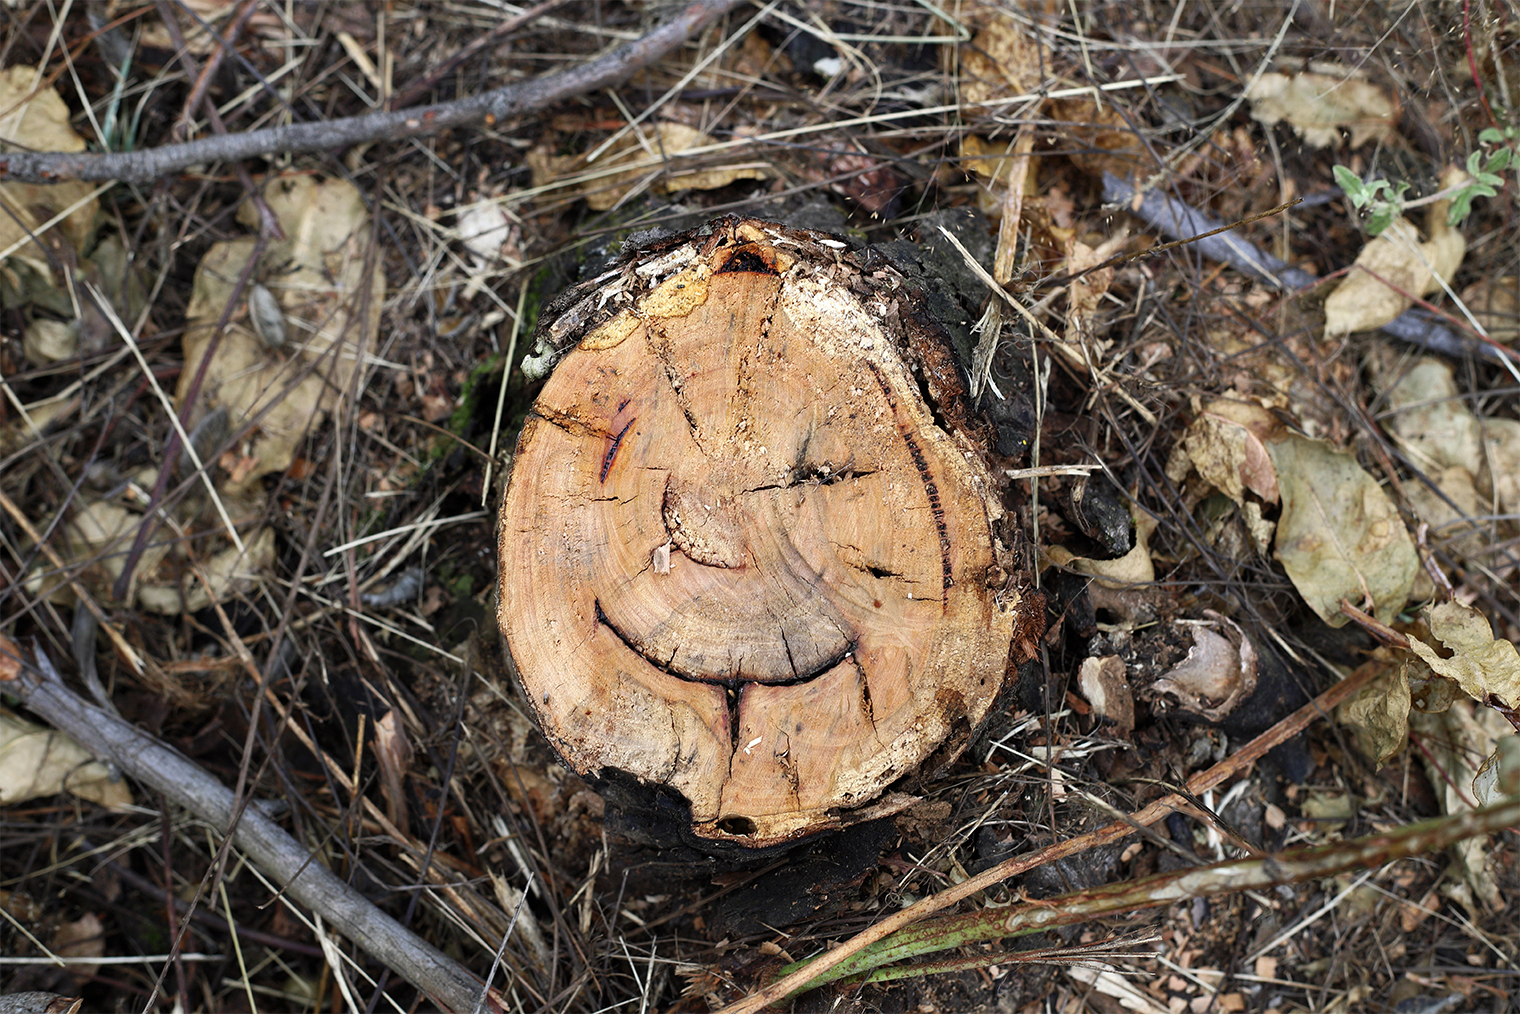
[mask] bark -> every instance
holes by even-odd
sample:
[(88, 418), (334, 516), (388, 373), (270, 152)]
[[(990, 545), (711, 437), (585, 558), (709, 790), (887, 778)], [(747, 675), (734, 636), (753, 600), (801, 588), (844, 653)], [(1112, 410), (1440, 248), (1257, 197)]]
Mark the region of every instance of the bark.
[(718, 846), (767, 847), (890, 812), (903, 798), (887, 791), (901, 777), (959, 754), (983, 720), (1010, 672), (1032, 655), (1044, 621), (1038, 596), (1027, 594), (1001, 539), (1001, 490), (986, 466), (985, 432), (968, 412), (960, 368), (944, 337), (928, 325), (899, 273), (878, 263), (868, 271), (839, 238), (759, 221), (730, 219), (649, 245), (556, 302), (540, 328), (539, 371), (553, 370), (524, 426), (502, 510), (500, 625), (539, 725), (569, 765), (583, 775), (680, 793), (694, 838)]

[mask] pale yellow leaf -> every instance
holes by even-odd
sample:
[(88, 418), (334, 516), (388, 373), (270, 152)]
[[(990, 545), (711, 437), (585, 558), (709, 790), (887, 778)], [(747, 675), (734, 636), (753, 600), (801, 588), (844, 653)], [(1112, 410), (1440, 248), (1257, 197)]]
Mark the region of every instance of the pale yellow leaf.
[(1338, 452), (1325, 443), (1291, 435), (1266, 444), (1279, 480), (1283, 508), (1276, 533), (1276, 554), (1305, 602), (1327, 623), (1337, 628), (1347, 621), (1339, 606), (1343, 598), (1361, 609), (1370, 606), (1378, 617), (1387, 620), (1403, 608), (1410, 594), (1418, 564), (1413, 544), (1400, 516), (1376, 481), (1349, 454)]
[(1389, 356), (1386, 365), (1374, 356), (1375, 380), (1383, 387), (1392, 376), (1398, 378), (1387, 391), (1387, 428), (1418, 467), (1425, 471), (1456, 467), (1477, 476), (1483, 463), (1479, 422), (1456, 384), (1451, 365), (1443, 359), (1424, 357), (1409, 365), (1399, 357)]
[(1382, 672), (1365, 684), (1355, 697), (1339, 706), (1335, 714), (1339, 723), (1353, 733), (1360, 752), (1381, 766), (1402, 750), (1407, 742), (1411, 701), (1410, 688), (1402, 667), (1379, 657), (1365, 664), (1381, 666)]
[(25, 720), (7, 709), (0, 708), (0, 805), (10, 805), (66, 791), (109, 807), (129, 805), (132, 800), (130, 792), (122, 781), (111, 782), (108, 768), (98, 762), (73, 739), (57, 731)]
[[(226, 408), (234, 430), (258, 417), (251, 449), (255, 464), (241, 473), (235, 489), (244, 489), (264, 475), (289, 468), (297, 447), (347, 392), (362, 349), (373, 353), (385, 291), (383, 267), (378, 257), (366, 273), (364, 251), (370, 233), (369, 216), (358, 190), (344, 180), (318, 181), (307, 176), (281, 177), (266, 188), (266, 200), (287, 237), (270, 245), (263, 262), (272, 268), (261, 280), (285, 312), (290, 343), (277, 354), (264, 345), (244, 310), (238, 313), (220, 341), (199, 388), (192, 424), (219, 406)], [(193, 284), (184, 343), (185, 360), (177, 397), (186, 398), (220, 317), (256, 244), (251, 236), (215, 244), (204, 255)], [(257, 220), (251, 202), (239, 211), (245, 225)]]
[(534, 187), (550, 187), (583, 172), (588, 177), (573, 184), (574, 190), (582, 195), (591, 209), (601, 211), (614, 207), (636, 189), (647, 184), (657, 193), (717, 189), (741, 179), (767, 179), (771, 174), (765, 166), (747, 163), (703, 167), (689, 160), (672, 158), (683, 152), (713, 144), (713, 138), (687, 125), (666, 121), (642, 127), (642, 135), (633, 131), (588, 165), (583, 155), (558, 156), (541, 146), (530, 151), (527, 156)]
[(1430, 542), (1439, 544), (1446, 552), (1466, 557), (1481, 555), (1487, 550), (1489, 541), (1481, 524), (1473, 520), (1488, 513), (1481, 503), (1472, 476), (1466, 469), (1453, 467), (1427, 472), (1425, 477), (1435, 484), (1433, 488), (1420, 481), (1410, 480), (1404, 487), (1407, 498), (1417, 517), (1428, 525)]
[(265, 527), (258, 530), (252, 537), (244, 536), (246, 552), (241, 552), (234, 546), (228, 546), (190, 570), (183, 583), (145, 583), (138, 589), (137, 600), (144, 609), (166, 615), (198, 611), (247, 589), (259, 578), (269, 572), (275, 557), (275, 541), (273, 529)]
[[(1429, 780), (1435, 788), (1444, 813), (1456, 814), (1474, 808), (1469, 790), (1479, 772), (1481, 759), (1493, 755), (1500, 740), (1514, 738), (1514, 731), (1507, 721), (1491, 708), (1469, 701), (1459, 700), (1447, 711), (1436, 715), (1413, 712), (1410, 717), (1411, 727), (1419, 737), (1423, 748), (1420, 753)], [(1451, 894), (1463, 903), (1475, 908), (1474, 899), (1491, 911), (1502, 909), (1505, 903), (1500, 887), (1495, 851), (1485, 835), (1464, 840), (1450, 847), (1466, 889)]]
[(1461, 299), (1492, 340), (1503, 343), (1511, 343), (1520, 337), (1520, 278), (1512, 274), (1500, 277), (1482, 279), (1466, 287), (1461, 294)]
[(1520, 421), (1504, 418), (1486, 418), (1481, 421), (1484, 458), (1482, 475), (1487, 479), (1487, 486), (1496, 498), (1501, 514), (1520, 514)]
[(1398, 116), (1399, 108), (1390, 93), (1355, 75), (1348, 68), (1337, 74), (1304, 72), (1295, 74), (1263, 73), (1247, 92), (1253, 118), (1269, 126), (1285, 119), (1307, 143), (1315, 147), (1340, 146), (1342, 129), (1351, 131), (1350, 146), (1354, 148), (1370, 140), (1382, 141), (1390, 134)]
[(1437, 674), (1455, 682), (1473, 699), (1486, 704), (1491, 695), (1510, 709), (1520, 709), (1520, 653), (1511, 641), (1494, 638), (1488, 619), (1471, 607), (1454, 601), (1435, 604), (1426, 610), (1431, 635), (1451, 654), (1446, 659), (1433, 647), (1418, 639), (1410, 639), (1410, 649)]
[[(41, 82), (36, 68), (17, 64), (0, 71), (0, 141), (11, 142), (23, 150), (77, 152), (85, 149), (86, 142), (69, 126), (70, 112), (54, 87), (37, 88)], [(0, 251), (18, 248), (5, 256), (23, 259), (39, 274), (52, 278), (51, 258), (29, 237), (47, 220), (89, 196), (96, 186), (74, 180), (51, 185), (0, 182)], [(93, 231), (99, 202), (92, 197), (53, 228), (60, 230), (76, 256), (82, 256)]]
[(1474, 777), (1473, 784), (1474, 796), (1480, 806), (1491, 805), (1509, 797), (1520, 796), (1520, 737), (1506, 732), (1498, 741), (1494, 750), (1483, 763)]

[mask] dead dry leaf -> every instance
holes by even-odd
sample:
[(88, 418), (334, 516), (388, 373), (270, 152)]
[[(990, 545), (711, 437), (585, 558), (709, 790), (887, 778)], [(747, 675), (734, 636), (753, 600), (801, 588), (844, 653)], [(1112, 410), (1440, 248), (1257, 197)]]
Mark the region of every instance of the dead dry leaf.
[[(348, 391), (362, 350), (373, 350), (385, 288), (383, 269), (378, 260), (366, 273), (363, 255), (370, 231), (368, 212), (357, 189), (345, 181), (296, 176), (273, 180), (265, 195), (287, 238), (272, 244), (263, 261), (272, 268), (262, 282), (284, 309), (290, 344), (278, 354), (266, 347), (244, 312), (229, 325), (206, 372), (191, 419), (194, 424), (218, 407), (226, 407), (233, 430), (258, 417), (249, 453), (258, 461), (232, 490), (248, 486), (264, 475), (289, 468), (297, 448), (312, 428), (320, 424)], [(212, 245), (197, 270), (187, 317), (185, 360), (176, 396), (187, 397), (218, 320), (255, 245), (252, 236)], [(257, 212), (249, 203), (238, 216), (247, 224)]]
[(1425, 471), (1460, 468), (1475, 476), (1480, 472), (1483, 461), (1482, 439), (1479, 421), (1458, 389), (1451, 366), (1447, 361), (1433, 357), (1422, 357), (1410, 365), (1390, 351), (1388, 356), (1370, 356), (1375, 382), (1386, 387), (1388, 380), (1396, 378), (1387, 392), (1387, 427), (1402, 449)]
[(1520, 514), (1520, 421), (1502, 418), (1483, 418), (1482, 423), (1482, 439), (1484, 451), (1483, 485), (1490, 490), (1497, 500), (1501, 514)]
[(534, 187), (552, 186), (573, 175), (584, 173), (593, 174), (572, 186), (592, 210), (603, 211), (614, 207), (649, 180), (650, 189), (657, 193), (717, 189), (742, 179), (764, 180), (772, 175), (767, 167), (753, 164), (701, 168), (686, 160), (671, 161), (671, 156), (715, 143), (709, 135), (683, 124), (665, 121), (644, 128), (642, 142), (635, 132), (588, 164), (583, 155), (560, 156), (541, 144), (526, 155)]
[[(1216, 399), (1205, 405), (1188, 429), (1179, 445), (1187, 463), (1203, 479), (1238, 504), (1244, 504), (1246, 490), (1253, 492), (1265, 503), (1275, 504), (1280, 496), (1276, 471), (1264, 441), (1276, 435), (1283, 429), (1276, 417), (1260, 405), (1231, 399)], [(1169, 465), (1168, 471), (1176, 481), (1186, 476), (1186, 466)]]
[[(70, 513), (63, 526), (64, 538), (58, 553), (66, 563), (78, 564), (77, 571), (73, 576), (94, 593), (107, 597), (109, 588), (122, 571), (127, 552), (141, 522), (141, 515), (113, 502), (98, 500), (85, 503)], [(75, 594), (64, 575), (56, 573), (50, 562), (38, 563), (26, 585), (32, 593), (62, 606), (75, 602)], [(148, 543), (133, 577), (133, 589), (142, 581), (142, 575), (158, 568), (168, 551), (168, 540), (162, 535)]]
[(1051, 100), (1041, 97), (1049, 82), (1061, 75), (1060, 54), (1033, 38), (1007, 11), (992, 6), (962, 16), (968, 23), (981, 22), (972, 40), (958, 51), (960, 99), (967, 104), (994, 104), (1002, 100), (1010, 102), (1018, 120), (1033, 121), (1043, 111), (1064, 137), (1058, 143), (1079, 168), (1097, 177), (1106, 171), (1125, 177), (1134, 172), (1140, 150), (1135, 133), (1106, 97), (1096, 100), (1088, 94)]
[[(82, 958), (103, 957), (105, 953), (105, 927), (99, 917), (92, 913), (87, 912), (78, 919), (63, 923), (58, 926), (49, 943), (49, 951), (60, 956), (77, 959)], [(101, 966), (97, 963), (86, 961), (73, 961), (68, 964), (69, 973), (77, 979), (88, 980), (96, 974)]]
[(60, 732), (25, 720), (6, 708), (0, 708), (0, 805), (6, 806), (67, 791), (81, 798), (112, 808), (130, 805), (133, 798), (125, 783), (119, 779), (113, 782), (106, 766), (98, 762), (74, 740)]
[[(1410, 717), (1411, 727), (1422, 740), (1421, 756), (1430, 780), (1441, 799), (1443, 813), (1454, 814), (1473, 809), (1474, 800), (1470, 793), (1483, 759), (1494, 754), (1501, 740), (1515, 738), (1514, 730), (1494, 709), (1472, 702), (1459, 701), (1446, 711), (1435, 715), (1413, 712)], [(1481, 906), (1496, 912), (1504, 907), (1504, 898), (1499, 886), (1495, 852), (1486, 835), (1459, 842), (1450, 849), (1463, 880), (1456, 890), (1444, 889), (1451, 896), (1471, 909)]]
[[(1446, 224), (1449, 200), (1433, 203), (1426, 222), (1430, 239), (1422, 243), (1413, 225), (1401, 217), (1368, 242), (1356, 259), (1355, 266), (1325, 302), (1325, 334), (1334, 335), (1378, 329), (1396, 318), (1412, 305), (1412, 300), (1440, 288), (1442, 281), (1449, 283), (1465, 257), (1466, 241), (1461, 231)], [(1449, 170), (1441, 179), (1442, 188), (1453, 186), (1466, 176), (1459, 170)]]
[(514, 223), (501, 204), (494, 201), (480, 201), (461, 210), (457, 216), (456, 227), (462, 243), (471, 256), (474, 270), (472, 278), (483, 274), (493, 267), (520, 268), (520, 261), (514, 240)]
[(962, 168), (981, 177), (987, 186), (999, 189), (1008, 187), (1011, 174), (1019, 167), (1020, 163), (1028, 161), (1028, 156), (1015, 150), (1015, 141), (1011, 140), (1006, 143), (992, 142), (974, 134), (968, 134), (960, 142), (959, 152)]
[(240, 551), (234, 546), (229, 546), (189, 569), (185, 581), (170, 583), (143, 583), (137, 591), (137, 602), (146, 610), (166, 615), (173, 615), (183, 612), (193, 613), (245, 591), (270, 570), (275, 560), (275, 539), (273, 529), (264, 527), (245, 539), (245, 551)]
[(1488, 619), (1471, 607), (1452, 600), (1426, 608), (1426, 615), (1432, 637), (1449, 653), (1449, 657), (1418, 638), (1410, 638), (1410, 649), (1436, 674), (1454, 682), (1473, 699), (1486, 704), (1492, 696), (1511, 710), (1520, 709), (1520, 653), (1511, 641), (1494, 638)]
[(1156, 521), (1149, 513), (1141, 512), (1135, 521), (1134, 545), (1124, 556), (1110, 560), (1098, 560), (1076, 556), (1063, 546), (1055, 545), (1047, 547), (1043, 554), (1049, 563), (1095, 577), (1088, 593), (1095, 608), (1111, 610), (1125, 623), (1133, 625), (1152, 621), (1156, 615), (1155, 570), (1148, 542), (1156, 527)]
[(1354, 74), (1350, 69), (1323, 68), (1333, 73), (1306, 72), (1287, 74), (1274, 72), (1262, 74), (1247, 92), (1252, 118), (1270, 127), (1285, 119), (1307, 143), (1314, 147), (1340, 146), (1342, 130), (1350, 130), (1350, 147), (1355, 148), (1368, 141), (1382, 141), (1389, 136), (1398, 118), (1400, 108), (1391, 93)]
[(381, 772), (381, 788), (390, 821), (398, 827), (406, 827), (408, 822), (408, 803), (405, 787), (405, 779), (412, 766), (413, 750), (405, 729), (400, 723), (395, 710), (391, 709), (375, 722), (375, 756)]
[(1377, 667), (1382, 671), (1367, 683), (1355, 697), (1339, 706), (1336, 712), (1338, 722), (1353, 733), (1359, 751), (1380, 766), (1404, 749), (1408, 739), (1411, 697), (1409, 684), (1402, 666), (1385, 657), (1376, 657), (1363, 664)]
[(1293, 435), (1266, 444), (1278, 477), (1282, 498), (1282, 511), (1276, 535), (1276, 554), (1303, 599), (1327, 623), (1336, 628), (1347, 622), (1339, 607), (1343, 597), (1359, 607), (1370, 600), (1375, 615), (1385, 620), (1397, 614), (1409, 599), (1418, 565), (1413, 543), (1398, 513), (1376, 481), (1348, 454), (1334, 450), (1329, 444)]
[(1430, 541), (1447, 552), (1469, 559), (1481, 557), (1488, 551), (1489, 541), (1480, 522), (1474, 520), (1488, 513), (1482, 505), (1471, 474), (1463, 468), (1447, 468), (1425, 474), (1435, 485), (1434, 489), (1420, 481), (1409, 481), (1404, 488), (1409, 504), (1419, 519), (1429, 526)]
[(1009, 96), (1026, 95), (1040, 91), (1043, 70), (1039, 43), (1027, 36), (1019, 24), (1004, 11), (988, 10), (985, 15), (985, 24), (959, 53), (960, 67), (959, 80), (962, 100), (968, 103), (985, 103)]
[[(54, 263), (79, 263), (90, 244), (94, 232), (98, 208), (94, 185), (73, 180), (50, 185), (0, 182), (0, 272), (5, 276), (0, 292), (8, 292), (8, 301), (42, 305), (62, 316), (72, 316), (75, 302), (67, 290), (67, 280), (55, 274)], [(85, 150), (86, 141), (69, 126), (70, 112), (54, 87), (39, 88), (43, 78), (33, 66), (15, 65), (0, 71), (0, 141), (6, 149), (77, 152)], [(64, 213), (63, 219), (45, 230), (45, 223)]]
[(1493, 805), (1504, 799), (1520, 796), (1520, 737), (1505, 731), (1498, 740), (1494, 750), (1482, 764), (1473, 779), (1474, 796), (1479, 806)]
[(1135, 544), (1124, 556), (1109, 560), (1100, 560), (1076, 556), (1062, 546), (1051, 546), (1045, 551), (1051, 562), (1094, 577), (1098, 586), (1111, 589), (1120, 589), (1137, 585), (1152, 584), (1155, 580), (1155, 571), (1148, 545), (1148, 537), (1154, 529), (1154, 522), (1146, 523), (1148, 516), (1144, 515), (1136, 522)]
[(1460, 298), (1490, 337), (1500, 343), (1511, 343), (1520, 337), (1520, 276), (1508, 275), (1495, 278), (1485, 278), (1464, 288)]
[[(238, 8), (237, 0), (179, 0), (173, 7), (167, 8), (178, 16), (180, 37), (188, 51), (203, 56), (213, 51), (220, 41), (216, 33), (226, 19), (234, 15)], [(241, 38), (259, 41), (289, 40), (289, 27), (279, 13), (256, 9), (247, 19)], [(175, 37), (159, 19), (145, 19), (139, 23), (137, 45), (175, 53), (178, 47)], [(121, 16), (121, 11), (136, 6), (121, 0), (110, 0), (105, 6), (104, 18), (110, 20)]]
[(1125, 228), (1095, 248), (1078, 241), (1072, 242), (1065, 267), (1067, 272), (1079, 275), (1069, 284), (1064, 336), (1071, 352), (1079, 362), (1096, 366), (1102, 363), (1104, 353), (1113, 344), (1111, 340), (1098, 340), (1093, 337), (1092, 321), (1103, 298), (1113, 281), (1115, 269), (1111, 266), (1097, 270), (1089, 270), (1114, 256), (1127, 242), (1128, 234)]

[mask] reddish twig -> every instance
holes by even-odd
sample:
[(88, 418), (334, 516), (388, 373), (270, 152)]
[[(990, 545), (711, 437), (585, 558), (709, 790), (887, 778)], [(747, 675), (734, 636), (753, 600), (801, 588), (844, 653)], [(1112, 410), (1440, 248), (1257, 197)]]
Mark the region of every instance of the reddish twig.
[(745, 1), (741, 0), (691, 0), (675, 16), (640, 38), (575, 68), (450, 102), (398, 111), (380, 112), (322, 122), (293, 124), (244, 133), (210, 137), (138, 151), (106, 153), (20, 152), (0, 154), (0, 178), (19, 182), (52, 183), (66, 180), (148, 182), (196, 164), (267, 156), (276, 152), (297, 153), (341, 148), (360, 143), (428, 136), (450, 128), (488, 126), (544, 108), (561, 99), (613, 85), (672, 51), (688, 38)]
[(1462, 24), (1465, 48), (1471, 75), (1477, 91), (1477, 97), (1491, 124), (1495, 127), (1501, 126), (1488, 103), (1477, 65), (1472, 40), (1470, 13), (1470, 0), (1462, 0)]
[[(717, 1014), (751, 1014), (794, 993), (870, 945), (968, 897), (1036, 867), (1129, 836), (1136, 828), (1157, 822), (1185, 799), (1175, 792), (1110, 825), (1006, 861), (940, 893), (925, 898), (887, 918), (817, 958), (807, 966), (789, 974), (743, 1000), (721, 1009)], [(1354, 694), (1381, 670), (1373, 664), (1364, 666), (1214, 766), (1191, 777), (1185, 787), (1188, 793), (1198, 795), (1248, 767), (1276, 746), (1302, 731), (1310, 723)]]
[(1407, 637), (1386, 624), (1379, 621), (1367, 613), (1351, 604), (1345, 597), (1340, 602), (1340, 611), (1384, 645), (1405, 650), (1409, 649), (1409, 641)]
[[(204, 66), (194, 78), (194, 84), (182, 110), (181, 116), (170, 134), (178, 143), (189, 136), (196, 109), (205, 97), (211, 81), (215, 76), (255, 9), (257, 0), (242, 0), (223, 36), (213, 36), (217, 43)], [(178, 36), (178, 29), (171, 17), (166, 18), (166, 25), (171, 25), (182, 54), (188, 53)], [(214, 104), (210, 107), (212, 115), (216, 115)], [(162, 17), (169, 12), (160, 12)]]

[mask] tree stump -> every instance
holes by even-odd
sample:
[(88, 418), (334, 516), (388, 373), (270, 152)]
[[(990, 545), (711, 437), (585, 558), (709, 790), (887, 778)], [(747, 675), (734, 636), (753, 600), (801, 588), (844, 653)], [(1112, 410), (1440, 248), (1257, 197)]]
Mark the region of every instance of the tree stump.
[(595, 780), (620, 772), (653, 789), (678, 791), (690, 807), (690, 832), (698, 841), (765, 848), (891, 810), (895, 797), (881, 798), (893, 781), (963, 749), (1016, 664), (1032, 657), (1044, 620), (997, 535), (1003, 510), (974, 424), (967, 420), (959, 369), (945, 343), (919, 317), (900, 276), (887, 267), (865, 268), (837, 237), (758, 221), (727, 220), (635, 250), (614, 268), (555, 301), (540, 324), (540, 370), (555, 363), (521, 433), (501, 513), (499, 624), (541, 730), (572, 769)]

